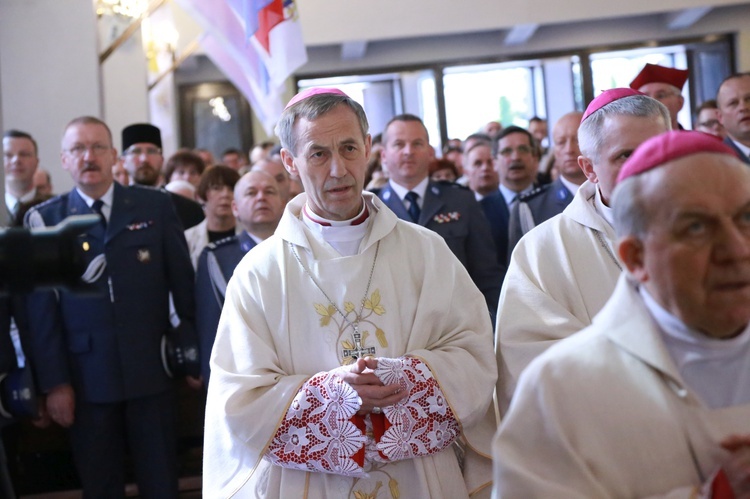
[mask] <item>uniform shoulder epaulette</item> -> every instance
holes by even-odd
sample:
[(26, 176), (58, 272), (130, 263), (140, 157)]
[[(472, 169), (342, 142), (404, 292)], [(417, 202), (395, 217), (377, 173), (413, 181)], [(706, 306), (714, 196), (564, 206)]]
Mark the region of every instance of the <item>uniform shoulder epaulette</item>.
[(57, 195), (50, 198), (33, 205), (29, 209), (29, 211), (38, 209), (50, 205), (62, 202), (63, 200), (63, 195)]
[(524, 194), (519, 197), (519, 201), (524, 202), (529, 200), (547, 191), (551, 186), (551, 184), (546, 184), (535, 188), (529, 192)]
[(237, 237), (236, 235), (233, 235), (207, 244), (207, 248), (209, 251), (213, 251), (219, 248), (227, 245), (234, 241), (236, 241)]

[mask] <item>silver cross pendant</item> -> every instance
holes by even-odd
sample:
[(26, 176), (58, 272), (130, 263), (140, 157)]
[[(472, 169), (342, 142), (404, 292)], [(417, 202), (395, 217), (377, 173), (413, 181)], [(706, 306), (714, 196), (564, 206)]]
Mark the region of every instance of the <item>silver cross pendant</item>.
[(361, 344), (361, 335), (355, 325), (353, 334), (352, 334), (355, 347), (354, 349), (343, 349), (343, 353), (344, 357), (351, 357), (355, 359), (360, 357), (369, 355), (374, 356), (376, 352), (375, 347), (363, 347)]

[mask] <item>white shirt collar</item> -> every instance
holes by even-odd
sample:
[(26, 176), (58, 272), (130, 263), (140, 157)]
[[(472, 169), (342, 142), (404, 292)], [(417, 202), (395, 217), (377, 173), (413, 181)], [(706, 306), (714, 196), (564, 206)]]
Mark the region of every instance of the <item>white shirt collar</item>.
[[(349, 220), (343, 221), (335, 221), (325, 219), (316, 214), (317, 221), (311, 218), (308, 212), (309, 208), (303, 208), (300, 219), (313, 232), (318, 234), (342, 256), (351, 256), (359, 253), (360, 244), (366, 235), (369, 229), (372, 217), (372, 210), (370, 210), (370, 215), (365, 222), (357, 225), (351, 225), (352, 221), (361, 217), (367, 208), (365, 200), (362, 210), (356, 216)], [(331, 225), (321, 225), (320, 221), (330, 224)]]
[[(106, 220), (109, 221), (111, 213), (112, 207), (114, 187), (114, 182), (112, 182), (109, 187), (105, 194), (100, 197), (103, 203), (102, 213)], [(81, 198), (82, 198), (89, 208), (91, 208), (95, 200), (84, 193), (80, 189), (76, 188), (76, 190)]]
[(9, 211), (13, 211), (17, 203), (29, 202), (29, 201), (33, 200), (36, 195), (36, 188), (32, 188), (31, 190), (23, 195), (19, 198), (14, 197), (7, 189), (5, 192), (5, 202), (7, 207)]
[(390, 186), (397, 195), (402, 202), (404, 201), (407, 193), (411, 191), (419, 195), (418, 204), (423, 205), (424, 199), (428, 184), (430, 178), (425, 177), (422, 181), (413, 188), (412, 189), (408, 189), (395, 182), (391, 179), (389, 182)]
[(614, 227), (614, 222), (613, 211), (611, 207), (606, 206), (603, 202), (600, 191), (597, 185), (595, 183), (595, 191), (594, 206), (596, 211), (610, 226)]
[(662, 307), (643, 286), (639, 286), (639, 293), (646, 307), (661, 331), (665, 347), (687, 385), (696, 392), (707, 405), (712, 408), (726, 407), (750, 402), (750, 323), (742, 333), (733, 338), (725, 339), (713, 338), (687, 326), (677, 317)]
[(750, 157), (750, 147), (743, 144), (739, 142), (730, 136), (730, 139), (740, 151), (744, 153), (745, 156)]
[(567, 188), (572, 195), (576, 194), (580, 186), (580, 185), (574, 183), (568, 180), (561, 175), (560, 174), (559, 180), (560, 178), (561, 183)]
[(507, 205), (510, 205), (514, 199), (532, 191), (534, 188), (533, 184), (530, 185), (525, 189), (520, 192), (513, 191), (502, 184), (500, 184), (499, 189)]

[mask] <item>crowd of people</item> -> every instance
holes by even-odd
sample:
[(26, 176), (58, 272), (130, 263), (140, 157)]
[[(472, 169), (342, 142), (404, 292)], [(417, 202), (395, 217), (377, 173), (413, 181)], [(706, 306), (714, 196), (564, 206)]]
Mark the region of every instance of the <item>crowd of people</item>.
[(206, 395), (202, 479), (204, 497), (707, 497), (750, 498), (750, 73), (735, 74), (722, 81), (715, 99), (698, 107), (693, 132), (676, 122), (689, 72), (647, 64), (629, 86), (602, 91), (582, 112), (570, 111), (551, 124), (535, 116), (526, 128), (492, 121), (464, 140), (450, 140), (437, 155), (422, 119), (410, 114), (395, 115), (378, 136), (371, 138), (365, 110), (340, 90), (316, 88), (300, 92), (287, 105), (275, 130), (279, 143), (263, 142), (249, 152), (227, 149), (218, 165), (208, 150), (179, 150), (165, 160), (159, 128), (141, 122), (121, 129), (122, 152), (116, 151), (108, 124), (94, 117), (76, 117), (63, 129), (60, 160), (76, 187), (54, 197), (49, 174), (39, 167), (37, 144), (29, 133), (11, 129), (3, 135), (7, 211), (16, 225), (51, 227), (73, 214), (95, 214), (99, 221), (80, 236), (88, 293), (55, 288), (0, 297), (0, 374), (29, 371), (33, 396), (26, 405), (10, 404), (13, 386), (0, 379), (0, 425), (25, 417), (41, 428), (54, 424), (66, 428), (84, 497), (124, 497), (126, 456), (130, 456), (140, 497), (178, 497), (176, 441), (178, 382)]

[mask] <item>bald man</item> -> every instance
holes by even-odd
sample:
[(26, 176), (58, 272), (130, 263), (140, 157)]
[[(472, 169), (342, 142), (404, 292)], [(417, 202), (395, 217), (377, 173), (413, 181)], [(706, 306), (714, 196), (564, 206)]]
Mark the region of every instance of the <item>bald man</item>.
[(284, 167), (280, 160), (279, 160), (268, 157), (260, 160), (253, 164), (251, 171), (261, 171), (266, 173), (273, 177), (277, 182), (282, 201), (286, 204), (290, 199), (290, 191), (291, 185), (290, 176)]
[(226, 286), (235, 268), (245, 254), (274, 233), (282, 214), (285, 203), (280, 193), (278, 182), (266, 172), (253, 170), (244, 175), (235, 185), (232, 210), (242, 230), (239, 234), (207, 245), (199, 257), (196, 281), (196, 325), (201, 343), (201, 373), (206, 387), (209, 379), (209, 360), (224, 300)]

